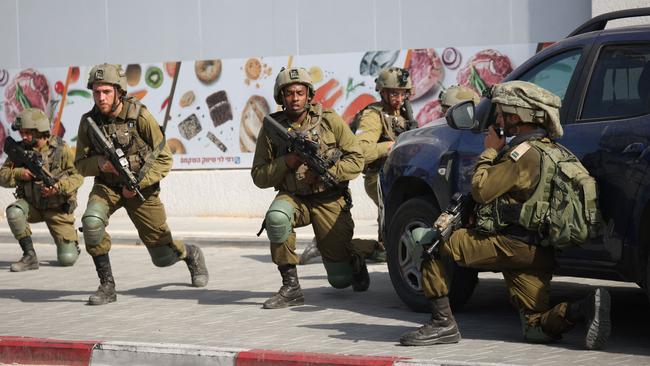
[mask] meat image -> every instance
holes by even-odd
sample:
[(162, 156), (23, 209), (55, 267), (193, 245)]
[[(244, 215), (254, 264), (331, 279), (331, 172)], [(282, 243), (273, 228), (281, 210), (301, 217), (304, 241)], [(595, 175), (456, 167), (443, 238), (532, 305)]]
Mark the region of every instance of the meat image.
[(440, 102), (437, 98), (435, 98), (424, 105), (417, 114), (416, 119), (418, 123), (418, 128), (428, 123), (444, 116)]
[(469, 87), (477, 91), (480, 96), (486, 88), (498, 83), (513, 70), (513, 66), (509, 58), (498, 51), (493, 49), (486, 49), (479, 52), (469, 59), (467, 63), (458, 71), (457, 78), (458, 83)]
[(434, 49), (411, 49), (407, 57), (406, 68), (410, 73), (414, 87), (413, 93), (410, 99), (414, 100), (419, 98), (431, 90), (440, 85), (444, 75), (443, 66), (441, 60), (436, 53)]
[(5, 139), (6, 137), (6, 133), (4, 125), (0, 120), (0, 158), (4, 153), (3, 151)]
[(47, 78), (39, 72), (33, 69), (25, 69), (18, 74), (13, 80), (11, 80), (4, 90), (4, 107), (7, 121), (10, 125), (15, 119), (16, 115), (20, 113), (25, 108), (31, 107), (41, 109), (47, 113), (48, 104), (50, 99), (50, 90)]

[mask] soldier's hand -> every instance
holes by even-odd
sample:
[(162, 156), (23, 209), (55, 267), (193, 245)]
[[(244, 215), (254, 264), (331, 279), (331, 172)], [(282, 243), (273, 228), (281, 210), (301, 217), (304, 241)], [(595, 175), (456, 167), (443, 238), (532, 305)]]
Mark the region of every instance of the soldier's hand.
[(321, 179), (319, 175), (316, 174), (309, 170), (307, 170), (305, 174), (304, 182), (310, 185), (314, 185), (315, 184), (320, 183)]
[(388, 141), (387, 144), (387, 152), (389, 152), (393, 149), (392, 148), (395, 143), (394, 141)]
[(110, 161), (103, 156), (99, 156), (101, 157), (98, 157), (98, 166), (101, 172), (107, 173), (111, 173), (116, 175), (120, 175)]
[(299, 157), (297, 153), (289, 153), (283, 156), (286, 164), (290, 169), (295, 170), (301, 165), (305, 162)]
[(60, 184), (56, 183), (53, 186), (49, 187), (43, 187), (41, 191), (42, 193), (42, 197), (46, 198), (57, 194), (60, 192), (59, 185)]
[(492, 148), (498, 151), (505, 146), (505, 137), (499, 137), (493, 125), (489, 127), (488, 132), (484, 140), (484, 144), (486, 149), (488, 148)]
[(136, 193), (134, 190), (130, 190), (125, 185), (122, 189), (122, 196), (126, 198), (131, 198), (135, 197)]
[(24, 168), (20, 176), (20, 179), (24, 181), (29, 181), (33, 180), (35, 176), (33, 175), (31, 171), (25, 168)]

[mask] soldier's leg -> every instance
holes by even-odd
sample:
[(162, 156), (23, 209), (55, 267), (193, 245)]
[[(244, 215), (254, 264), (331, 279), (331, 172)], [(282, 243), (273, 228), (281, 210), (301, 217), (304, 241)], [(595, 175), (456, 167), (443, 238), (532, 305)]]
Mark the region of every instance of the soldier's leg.
[(80, 251), (78, 244), (78, 236), (74, 226), (75, 219), (74, 214), (55, 210), (43, 211), (43, 216), (57, 247), (57, 257), (58, 263), (62, 266), (72, 266), (78, 258)]
[(370, 281), (366, 265), (363, 249), (357, 246), (352, 240), (354, 225), (350, 210), (343, 197), (311, 199), (308, 204), (313, 227), (327, 273), (329, 283), (336, 288), (345, 288), (352, 285), (354, 291), (367, 291)]
[[(378, 178), (378, 172), (374, 173), (371, 173), (364, 175), (364, 187), (368, 195), (373, 201), (378, 208), (380, 199), (377, 186)], [(379, 223), (379, 214), (377, 219), (378, 225), (378, 237), (377, 241), (373, 241), (374, 246), (372, 252), (366, 257), (369, 259), (376, 262), (386, 262), (386, 251), (384, 245)]]
[(205, 287), (210, 279), (202, 250), (198, 246), (187, 244), (172, 238), (172, 234), (166, 222), (166, 212), (157, 192), (147, 195), (145, 202), (140, 202), (137, 198), (126, 200), (124, 204), (128, 214), (138, 231), (138, 235), (148, 250), (153, 264), (159, 267), (165, 267), (170, 266), (181, 260), (185, 261), (191, 276), (191, 282), (194, 287)]
[(100, 281), (100, 285), (95, 293), (89, 297), (89, 305), (101, 305), (116, 301), (115, 282), (112, 273), (109, 256), (111, 245), (110, 237), (105, 229), (108, 224), (108, 220), (111, 214), (121, 206), (120, 202), (121, 198), (120, 194), (105, 186), (100, 184), (95, 184), (90, 193), (88, 203), (81, 220), (85, 247), (87, 252), (91, 255)]
[[(24, 199), (20, 199), (9, 205), (6, 210), (6, 216), (11, 232), (18, 241), (23, 253), (21, 259), (10, 266), (10, 271), (15, 272), (20, 272), (28, 270), (34, 270), (39, 268), (38, 260), (33, 245), (30, 228), (28, 223), (28, 219), (30, 214), (30, 206)], [(31, 210), (33, 215), (37, 215), (36, 210)]]
[(264, 302), (263, 308), (273, 309), (304, 304), (304, 297), (299, 284), (296, 266), (298, 258), (295, 252), (295, 244), (296, 238), (294, 228), (308, 225), (310, 221), (309, 214), (304, 204), (296, 197), (290, 194), (281, 192), (276, 197), (267, 211), (264, 220), (267, 234), (270, 244), (272, 261), (277, 265), (282, 278), (282, 285), (276, 294)]

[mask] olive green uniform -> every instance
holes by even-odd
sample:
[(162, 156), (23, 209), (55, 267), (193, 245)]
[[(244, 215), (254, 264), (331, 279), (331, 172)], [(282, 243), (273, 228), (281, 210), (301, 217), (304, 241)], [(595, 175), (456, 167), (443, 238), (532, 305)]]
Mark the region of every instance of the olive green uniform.
[[(119, 115), (114, 120), (102, 115), (96, 107), (82, 117), (79, 126), (75, 165), (83, 176), (95, 176), (94, 185), (89, 196), (88, 207), (93, 207), (101, 212), (102, 220), (108, 225), (108, 219), (119, 207), (124, 207), (135, 226), (143, 243), (152, 254), (151, 249), (169, 245), (181, 260), (186, 257), (186, 248), (182, 241), (173, 240), (171, 232), (166, 222), (166, 215), (164, 207), (159, 197), (159, 183), (170, 171), (172, 164), (172, 155), (157, 121), (146, 108), (133, 98), (125, 98)], [(158, 152), (154, 158), (147, 160), (147, 154), (137, 157), (137, 153), (125, 153), (133, 165), (136, 160), (141, 167), (149, 162), (150, 166), (143, 168), (144, 174), (139, 181), (139, 187), (146, 200), (142, 203), (137, 195), (128, 199), (123, 197), (119, 177), (114, 174), (101, 172), (98, 166), (99, 151), (92, 144), (88, 123), (86, 119), (89, 115), (98, 125), (107, 127), (123, 125), (130, 121), (136, 122), (129, 133), (134, 145), (140, 140), (147, 145), (147, 149), (138, 149), (150, 152)], [(86, 251), (94, 257), (108, 253), (111, 246), (109, 233), (104, 233), (99, 245), (89, 245), (86, 241)]]
[[(28, 181), (23, 181), (21, 177), (26, 168), (17, 167), (8, 157), (0, 169), (0, 185), (9, 188), (16, 187), (16, 195), (19, 199), (10, 205), (19, 207), (27, 215), (26, 222), (31, 223), (45, 222), (57, 246), (65, 242), (75, 242), (79, 240), (74, 224), (75, 219), (73, 212), (76, 206), (76, 192), (83, 182), (83, 178), (77, 171), (74, 165), (73, 151), (58, 137), (52, 135), (44, 147), (31, 149), (42, 156), (44, 163), (44, 167), (58, 179), (59, 192), (55, 195), (44, 199), (41, 194), (42, 182)], [(32, 233), (27, 223), (20, 232), (15, 232), (13, 227), (12, 231), (17, 240), (29, 237)]]
[(269, 126), (265, 125), (261, 130), (258, 137), (251, 174), (255, 185), (261, 188), (273, 187), (279, 191), (271, 206), (277, 205), (278, 201), (284, 201), (293, 208), (293, 215), (290, 219), (290, 232), (283, 242), (270, 242), (272, 261), (279, 266), (298, 263), (295, 244), (296, 238), (293, 228), (312, 224), (317, 244), (327, 268), (327, 263), (349, 263), (352, 253), (362, 254), (351, 243), (354, 225), (350, 210), (352, 202), (345, 202), (349, 194), (345, 183), (354, 178), (361, 172), (363, 165), (363, 158), (361, 150), (352, 133), (340, 116), (330, 108), (322, 110), (320, 104), (308, 106), (309, 110), (301, 126), (291, 125), (284, 112), (278, 112), (272, 115), (284, 127), (309, 132), (311, 137), (317, 136), (321, 149), (326, 152), (338, 149), (342, 152), (341, 158), (328, 170), (342, 182), (345, 188), (326, 188), (321, 184), (308, 185), (304, 180), (306, 167), (303, 163), (295, 172), (286, 165), (284, 156), (287, 152), (285, 144), (273, 136)]
[[(485, 234), (475, 230), (461, 229), (454, 232), (448, 241), (441, 249), (441, 255), (450, 257), (462, 266), (502, 272), (505, 279), (511, 303), (520, 310), (524, 321), (524, 332), (527, 337), (531, 337), (530, 333), (526, 334), (529, 329), (541, 329), (546, 336), (558, 338), (573, 325), (566, 317), (568, 303), (561, 303), (551, 308), (549, 301), (550, 283), (555, 262), (553, 248), (534, 245), (538, 238), (535, 234), (521, 230), (514, 226), (506, 232), (497, 234)], [(479, 157), (472, 180), (472, 195), (477, 204), (486, 204), (502, 196), (510, 203), (523, 203), (531, 196), (539, 181), (541, 168), (541, 156), (538, 150), (524, 143), (512, 147), (500, 155), (494, 149), (488, 148)], [(426, 297), (433, 298), (446, 296), (448, 292), (443, 265), (440, 261), (433, 260), (422, 263), (423, 287)], [(543, 139), (547, 143), (552, 143), (547, 139)]]

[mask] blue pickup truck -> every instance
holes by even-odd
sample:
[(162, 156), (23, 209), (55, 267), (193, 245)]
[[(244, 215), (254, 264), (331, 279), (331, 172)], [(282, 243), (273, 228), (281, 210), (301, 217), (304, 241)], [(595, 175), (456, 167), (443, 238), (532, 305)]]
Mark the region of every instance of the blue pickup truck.
[[(599, 187), (599, 202), (604, 220), (603, 235), (578, 248), (566, 250), (559, 254), (555, 274), (560, 275), (634, 282), (648, 291), (650, 278), (650, 25), (605, 29), (607, 22), (616, 19), (650, 15), (650, 7), (604, 14), (588, 21), (563, 40), (538, 53), (511, 73), (505, 80), (524, 80), (540, 85), (562, 98), (561, 118), (565, 134), (560, 142), (576, 154), (596, 179)], [(458, 191), (469, 192), (475, 159), (482, 152), (485, 132), (494, 119), (494, 109), (489, 100), (485, 99), (476, 107), (477, 127), (471, 130), (454, 129), (439, 120), (429, 125), (400, 135), (380, 175), (379, 188), (383, 202), (380, 209), (391, 280), (398, 295), (412, 310), (429, 312), (428, 303), (422, 293), (421, 274), (407, 250), (408, 231), (418, 226), (429, 227), (448, 203), (452, 194)], [(449, 270), (453, 272), (450, 297), (453, 306), (458, 309), (469, 299), (478, 281), (478, 272), (449, 263)]]

